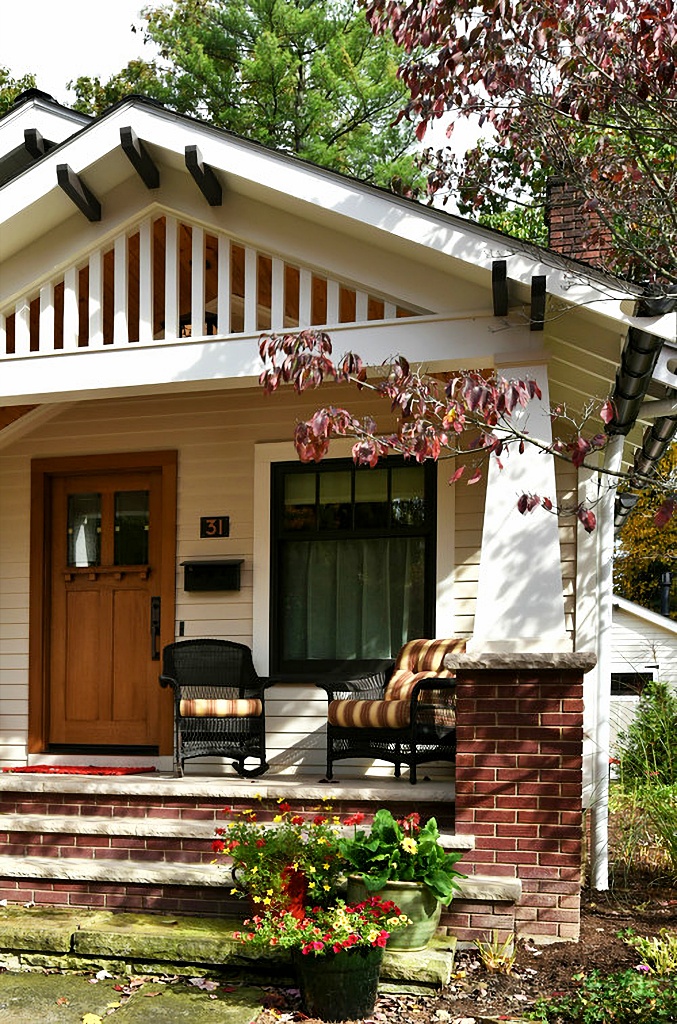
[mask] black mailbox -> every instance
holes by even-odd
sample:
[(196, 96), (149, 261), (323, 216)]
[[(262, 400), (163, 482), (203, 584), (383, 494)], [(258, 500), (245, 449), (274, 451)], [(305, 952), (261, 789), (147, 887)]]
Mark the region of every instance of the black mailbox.
[(212, 591), (239, 591), (241, 584), (241, 567), (244, 560), (223, 560), (187, 561), (182, 563), (184, 570), (184, 590), (205, 592)]

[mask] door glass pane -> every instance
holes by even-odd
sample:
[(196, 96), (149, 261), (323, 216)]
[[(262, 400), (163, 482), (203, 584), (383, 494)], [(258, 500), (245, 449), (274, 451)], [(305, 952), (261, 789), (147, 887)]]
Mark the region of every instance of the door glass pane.
[(315, 499), (316, 473), (306, 474), (292, 473), (285, 476), (284, 487), (283, 530), (300, 530), (315, 529)]
[(351, 493), (352, 475), (351, 470), (336, 472), (328, 472), (320, 475), (319, 516), (321, 529), (352, 529), (352, 516)]
[(149, 491), (133, 491), (115, 492), (114, 559), (114, 565), (143, 565), (148, 563), (149, 509)]
[(99, 565), (101, 554), (101, 495), (97, 493), (82, 493), (68, 495), (67, 546), (67, 562), (68, 566), (83, 567)]

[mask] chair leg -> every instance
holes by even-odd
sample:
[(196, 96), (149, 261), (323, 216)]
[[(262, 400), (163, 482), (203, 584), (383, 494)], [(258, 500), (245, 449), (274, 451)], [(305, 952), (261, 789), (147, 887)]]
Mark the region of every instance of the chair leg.
[(269, 764), (263, 759), (261, 759), (261, 763), (254, 768), (250, 769), (245, 768), (244, 760), (233, 763), (233, 767), (239, 776), (245, 778), (254, 778), (263, 774), (269, 770)]

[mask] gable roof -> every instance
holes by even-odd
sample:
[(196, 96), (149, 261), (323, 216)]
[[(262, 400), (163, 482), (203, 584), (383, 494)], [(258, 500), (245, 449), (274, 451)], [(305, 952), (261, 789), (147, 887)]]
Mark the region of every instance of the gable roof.
[[(91, 222), (91, 245), (121, 227), (115, 191), (122, 187), (135, 189), (137, 212), (150, 209), (158, 193), (152, 181), (185, 181), (209, 223), (210, 209), (237, 197), (300, 221), (308, 242), (329, 232), (353, 247), (372, 247), (398, 260), (400, 279), (408, 286), (407, 266), (430, 270), (483, 290), (501, 324), (492, 329), (505, 332), (507, 352), (510, 329), (516, 325), (542, 331), (548, 310), (545, 341), (551, 357), (551, 377), (564, 404), (605, 398), (615, 377), (615, 393), (622, 416), (617, 431), (626, 435), (643, 415), (643, 399), (673, 399), (677, 382), (676, 302), (663, 308), (643, 300), (641, 288), (548, 250), (513, 238), (437, 208), (431, 208), (240, 137), (136, 95), (125, 98), (94, 119), (63, 108), (48, 97), (29, 95), (0, 121), (0, 154), (27, 132), (31, 123), (49, 125), (53, 142), (0, 187), (0, 258), (13, 272), (5, 272), (0, 314), (24, 297), (29, 269), (20, 274), (15, 256), (46, 235), (83, 216)], [(649, 441), (649, 458), (666, 446), (677, 425), (670, 408)], [(381, 293), (398, 294), (393, 283)]]
[(617, 595), (613, 595), (613, 607), (618, 609), (634, 617), (677, 636), (677, 621), (649, 610), (633, 602), (627, 600)]

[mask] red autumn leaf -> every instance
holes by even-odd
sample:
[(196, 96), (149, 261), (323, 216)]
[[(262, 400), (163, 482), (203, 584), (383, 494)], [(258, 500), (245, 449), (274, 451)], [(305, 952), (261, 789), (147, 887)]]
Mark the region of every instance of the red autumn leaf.
[(463, 465), (456, 470), (452, 476), (449, 481), (450, 484), (457, 482), (463, 475), (465, 472), (467, 466)]
[(660, 529), (664, 528), (670, 520), (677, 507), (677, 498), (669, 498), (663, 503), (654, 516), (654, 524)]

